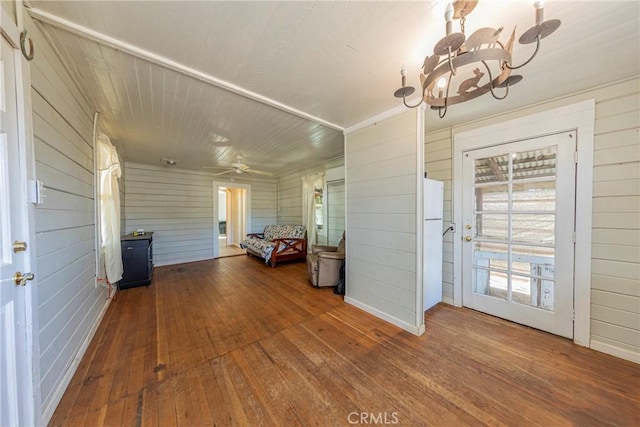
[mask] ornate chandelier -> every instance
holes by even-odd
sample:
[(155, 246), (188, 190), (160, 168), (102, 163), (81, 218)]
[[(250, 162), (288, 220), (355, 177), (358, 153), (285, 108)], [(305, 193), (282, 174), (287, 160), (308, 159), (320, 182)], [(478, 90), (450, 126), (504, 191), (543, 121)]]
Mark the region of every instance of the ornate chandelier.
[[(457, 0), (448, 5), (445, 13), (446, 27), (446, 36), (436, 43), (432, 55), (425, 57), (420, 77), (422, 94), (421, 101), (414, 105), (407, 104), (407, 97), (414, 93), (415, 88), (406, 84), (406, 68), (401, 69), (402, 87), (395, 91), (394, 96), (402, 99), (405, 106), (409, 108), (416, 108), (424, 102), (439, 113), (440, 118), (444, 117), (449, 106), (471, 100), (487, 93), (499, 100), (506, 98), (509, 93), (509, 87), (521, 81), (522, 75), (511, 75), (512, 71), (527, 65), (536, 55), (540, 47), (541, 40), (555, 31), (562, 22), (556, 19), (544, 21), (543, 1), (535, 1), (533, 5), (535, 9), (535, 25), (520, 36), (518, 42), (525, 45), (535, 43), (536, 47), (529, 59), (516, 66), (512, 64), (512, 52), (516, 35), (515, 26), (506, 43), (502, 43), (499, 39), (503, 31), (503, 27), (496, 29), (487, 27), (478, 29), (467, 38), (465, 34), (465, 21), (479, 1)], [(460, 19), (460, 32), (452, 33), (452, 19)]]

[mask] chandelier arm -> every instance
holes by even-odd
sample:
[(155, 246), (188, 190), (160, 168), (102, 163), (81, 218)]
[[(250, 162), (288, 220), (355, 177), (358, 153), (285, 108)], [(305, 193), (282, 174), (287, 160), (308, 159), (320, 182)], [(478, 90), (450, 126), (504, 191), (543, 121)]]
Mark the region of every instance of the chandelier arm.
[(448, 49), (448, 59), (449, 67), (451, 74), (452, 75), (456, 75), (456, 69), (453, 65), (452, 61), (451, 46), (449, 46)]
[(487, 71), (489, 78), (489, 88), (491, 93), (494, 98), (498, 100), (502, 100), (506, 98), (508, 95), (508, 83), (507, 86), (507, 90), (504, 96), (500, 97), (496, 95), (494, 91), (493, 82), (494, 82), (491, 70), (486, 61), (481, 61), (482, 63), (485, 67)]
[(537, 54), (540, 47), (541, 41), (541, 37), (539, 34), (536, 39), (536, 48), (534, 52), (530, 58), (528, 60), (521, 64), (517, 66), (510, 66), (509, 64), (505, 63), (505, 67), (512, 70), (515, 70), (523, 67), (532, 61)]
[(442, 107), (438, 108), (438, 113), (440, 119), (444, 118), (448, 110), (448, 106), (449, 92), (451, 85), (451, 81), (454, 74), (455, 73), (451, 72), (448, 79), (446, 92), (444, 100), (444, 108)]
[(403, 95), (403, 102), (406, 107), (411, 109), (419, 107), (423, 102), (424, 100), (424, 94), (423, 92), (423, 96), (417, 104), (413, 105), (411, 105), (407, 104), (405, 95)]

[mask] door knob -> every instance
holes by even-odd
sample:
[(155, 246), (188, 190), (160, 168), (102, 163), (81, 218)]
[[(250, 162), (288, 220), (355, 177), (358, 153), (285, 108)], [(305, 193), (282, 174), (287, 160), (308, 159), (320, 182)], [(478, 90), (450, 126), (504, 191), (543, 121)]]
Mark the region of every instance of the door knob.
[(467, 242), (473, 241), (472, 240), (471, 236), (465, 236), (464, 240)]
[(27, 281), (31, 281), (35, 277), (33, 273), (28, 273), (24, 274), (20, 272), (16, 272), (14, 275), (13, 279), (16, 285), (19, 286), (25, 286)]

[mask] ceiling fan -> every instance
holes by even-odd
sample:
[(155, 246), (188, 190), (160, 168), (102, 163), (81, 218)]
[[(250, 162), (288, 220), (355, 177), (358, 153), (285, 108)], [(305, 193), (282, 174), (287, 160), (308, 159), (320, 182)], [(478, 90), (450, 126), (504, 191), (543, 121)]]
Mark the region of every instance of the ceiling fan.
[[(231, 163), (229, 167), (225, 171), (213, 174), (215, 176), (222, 175), (234, 172), (238, 174), (247, 173), (259, 175), (270, 176), (274, 175), (270, 172), (256, 170), (252, 168), (246, 164), (242, 162), (243, 158), (241, 155), (237, 155), (235, 162)], [(206, 169), (220, 169), (220, 167), (203, 167)]]

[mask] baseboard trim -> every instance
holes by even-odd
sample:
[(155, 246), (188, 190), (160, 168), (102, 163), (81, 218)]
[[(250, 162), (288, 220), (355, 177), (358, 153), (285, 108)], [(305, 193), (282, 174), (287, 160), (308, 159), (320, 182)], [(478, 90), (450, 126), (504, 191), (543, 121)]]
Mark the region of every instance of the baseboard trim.
[(592, 338), (590, 348), (616, 357), (630, 361), (635, 363), (640, 364), (640, 353), (634, 352), (599, 341)]
[(422, 335), (425, 331), (425, 327), (424, 323), (419, 326), (412, 325), (404, 321), (366, 304), (360, 301), (347, 296), (344, 297), (345, 302), (361, 309), (396, 326), (418, 336)]
[(43, 410), (41, 414), (43, 425), (48, 425), (50, 420), (61, 400), (78, 368), (80, 363), (86, 352), (98, 328), (101, 323), (108, 308), (112, 300), (107, 298), (102, 308), (91, 327), (85, 339), (80, 347), (69, 368), (66, 372), (57, 388), (53, 393), (48, 405)]

